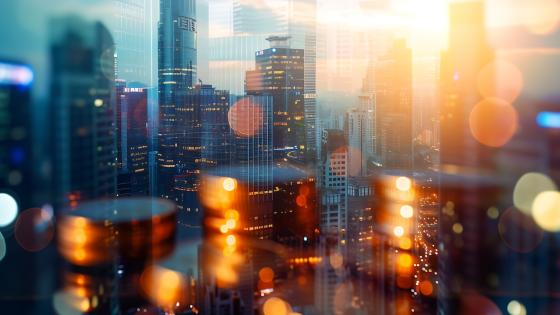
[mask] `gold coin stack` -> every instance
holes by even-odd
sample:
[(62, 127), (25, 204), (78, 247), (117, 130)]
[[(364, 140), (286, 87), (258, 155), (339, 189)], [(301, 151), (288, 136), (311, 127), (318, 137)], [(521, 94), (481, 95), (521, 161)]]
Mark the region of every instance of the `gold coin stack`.
[(74, 210), (67, 210), (58, 220), (58, 245), (59, 251), (64, 258), (73, 265), (86, 267), (104, 265), (104, 264), (133, 262), (140, 264), (168, 256), (175, 249), (176, 211), (173, 203), (165, 200), (146, 198), (124, 198), (113, 200), (103, 200), (83, 203)]

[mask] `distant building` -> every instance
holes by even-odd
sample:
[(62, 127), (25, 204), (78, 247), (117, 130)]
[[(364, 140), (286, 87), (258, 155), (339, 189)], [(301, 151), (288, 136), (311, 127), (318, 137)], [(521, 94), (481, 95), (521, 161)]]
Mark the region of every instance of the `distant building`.
[(146, 88), (136, 87), (127, 87), (125, 81), (117, 80), (116, 85), (116, 132), (117, 154), (117, 171), (119, 175), (118, 182), (119, 187), (118, 192), (118, 196), (138, 196), (147, 195), (149, 186), (148, 151), (148, 92)]
[(34, 74), (30, 67), (21, 63), (7, 62), (0, 59), (0, 192), (10, 194), (18, 202), (20, 210), (32, 207), (34, 187), (33, 153), (31, 115), (31, 89)]
[(397, 40), (384, 56), (380, 57), (376, 63), (375, 68), (376, 122), (376, 150), (381, 164), (385, 167), (393, 169), (410, 169), (412, 165), (412, 120), (413, 116), (412, 105), (412, 54), (404, 40)]
[(273, 97), (274, 149), (280, 151), (285, 150), (304, 151), (305, 147), (304, 84), (304, 50), (289, 48), (288, 37), (272, 36), (268, 38), (271, 44), (271, 48), (256, 52), (255, 61), (255, 70), (247, 72), (245, 91), (249, 95), (269, 95)]
[(110, 32), (104, 25), (98, 22), (88, 22), (77, 17), (63, 17), (52, 20), (50, 24), (50, 58), (51, 80), (50, 108), (52, 127), (52, 155), (53, 175), (54, 203), (56, 207), (76, 206), (79, 201), (95, 198), (116, 196), (116, 174), (115, 157), (116, 153), (115, 132), (115, 105), (114, 82), (115, 64), (114, 55), (111, 49), (114, 45)]

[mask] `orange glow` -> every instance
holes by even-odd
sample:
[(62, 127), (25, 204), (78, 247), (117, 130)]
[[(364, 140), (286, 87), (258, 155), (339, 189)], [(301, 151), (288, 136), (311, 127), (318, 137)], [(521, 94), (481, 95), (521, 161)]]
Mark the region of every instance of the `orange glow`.
[(402, 274), (405, 274), (410, 272), (412, 267), (413, 261), (413, 259), (411, 255), (407, 253), (402, 253), (397, 255), (397, 271)]
[(236, 239), (234, 235), (228, 235), (226, 238), (226, 244), (229, 246), (234, 246), (236, 243)]
[(234, 229), (236, 226), (236, 220), (232, 219), (228, 219), (226, 222), (226, 227), (229, 229)]
[(253, 104), (249, 98), (243, 98), (234, 104), (230, 109), (228, 116), (229, 125), (232, 128), (236, 135), (244, 137), (250, 137), (256, 135), (261, 129), (263, 122), (263, 114), (259, 105)]
[(412, 186), (412, 181), (407, 177), (401, 177), (403, 176), (396, 178), (396, 188), (400, 191), (405, 192), (410, 190)]
[(404, 237), (399, 239), (399, 246), (401, 249), (408, 250), (412, 247), (412, 243), (411, 239), (407, 237)]
[(471, 134), (480, 143), (490, 147), (500, 147), (507, 143), (513, 136), (517, 130), (518, 122), (518, 114), (514, 107), (502, 100), (494, 98), (487, 98), (476, 105), (470, 113), (469, 122)]
[(174, 309), (179, 304), (184, 302), (183, 297), (186, 287), (186, 283), (182, 276), (177, 272), (158, 266), (150, 266), (144, 270), (141, 276), (141, 286), (143, 291), (150, 300), (157, 305), (165, 309), (170, 310)]
[(262, 282), (268, 283), (273, 281), (274, 277), (274, 272), (271, 268), (267, 267), (263, 267), (259, 272), (259, 277)]
[(394, 235), (398, 237), (402, 237), (404, 234), (404, 230), (402, 226), (396, 226), (393, 230)]
[(498, 98), (511, 103), (516, 100), (521, 92), (523, 85), (523, 76), (519, 69), (514, 65), (504, 60), (495, 60), (486, 65), (479, 73), (477, 83), (479, 91), (485, 98)]
[(431, 282), (432, 281), (425, 280), (420, 283), (419, 290), (423, 295), (428, 296), (432, 295), (433, 291), (433, 286)]
[(290, 310), (289, 311), (289, 307), (286, 302), (285, 302), (281, 299), (276, 297), (272, 297), (267, 300), (266, 301), (263, 306), (263, 311), (264, 315), (288, 315)]
[(296, 202), (299, 207), (303, 207), (306, 206), (307, 201), (305, 196), (303, 195), (298, 195), (297, 199), (296, 197)]
[(239, 213), (235, 210), (231, 209), (227, 211), (226, 210), (225, 217), (227, 219), (239, 220)]
[(402, 205), (400, 209), (400, 215), (404, 218), (412, 218), (414, 211), (412, 207), (413, 206), (407, 205)]
[(225, 178), (222, 185), (223, 185), (224, 190), (228, 191), (230, 192), (234, 190), (236, 186), (236, 182), (234, 179), (230, 178)]
[(220, 226), (220, 232), (224, 234), (226, 234), (228, 231), (228, 229), (227, 225), (224, 225)]

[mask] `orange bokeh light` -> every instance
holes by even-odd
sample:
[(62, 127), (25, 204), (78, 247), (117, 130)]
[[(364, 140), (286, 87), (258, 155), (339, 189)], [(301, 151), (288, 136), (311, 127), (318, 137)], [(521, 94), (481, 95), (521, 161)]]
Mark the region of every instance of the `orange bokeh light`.
[(235, 133), (236, 135), (244, 137), (250, 137), (256, 135), (262, 127), (263, 123), (263, 113), (259, 105), (255, 104), (248, 98), (243, 98), (234, 104), (230, 109), (228, 116), (229, 125)]
[(273, 281), (274, 277), (274, 271), (269, 267), (265, 267), (259, 270), (259, 277), (262, 282), (268, 283)]
[(432, 295), (433, 291), (433, 286), (430, 280), (425, 280), (421, 282), (419, 286), (419, 290), (423, 295), (428, 296)]
[(514, 107), (502, 100), (494, 98), (487, 98), (476, 105), (470, 113), (469, 122), (471, 134), (480, 143), (490, 147), (500, 147), (507, 143), (512, 138), (516, 131), (518, 126), (518, 114)]

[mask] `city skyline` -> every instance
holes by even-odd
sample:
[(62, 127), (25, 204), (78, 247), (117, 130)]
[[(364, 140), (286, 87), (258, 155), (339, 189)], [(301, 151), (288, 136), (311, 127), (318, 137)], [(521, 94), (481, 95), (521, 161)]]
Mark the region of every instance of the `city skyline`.
[(10, 30), (0, 48), (0, 276), (7, 282), (0, 289), (0, 314), (193, 314), (228, 315), (503, 314), (557, 314), (560, 272), (557, 240), (560, 231), (559, 94), (557, 89), (560, 49), (560, 0), (507, 2), (502, 0), (429, 1), (395, 0), (130, 0), (65, 0), (48, 6), (36, 0), (0, 2), (0, 29)]

